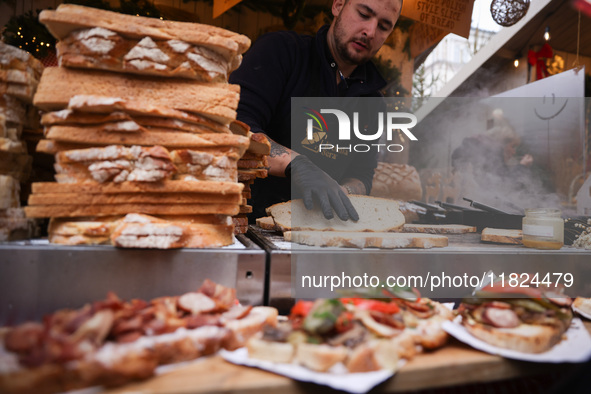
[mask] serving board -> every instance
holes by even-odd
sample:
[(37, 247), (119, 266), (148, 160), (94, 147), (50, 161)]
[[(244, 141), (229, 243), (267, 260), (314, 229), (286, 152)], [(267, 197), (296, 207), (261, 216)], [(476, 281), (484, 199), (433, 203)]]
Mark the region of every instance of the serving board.
[[(572, 364), (542, 364), (510, 360), (478, 351), (451, 338), (449, 342), (444, 348), (431, 352), (418, 355), (397, 372), (393, 377), (375, 389), (375, 392), (391, 393), (481, 382), (490, 382), (518, 377), (563, 372), (572, 368)], [(307, 393), (323, 393), (332, 392), (328, 388), (310, 383), (297, 382), (288, 378), (258, 369), (235, 365), (225, 361), (219, 356), (212, 356), (186, 365), (143, 382), (128, 385), (107, 392), (113, 394), (120, 394), (132, 392), (157, 393), (246, 393), (280, 393), (284, 394)], [(591, 331), (591, 322), (585, 322), (586, 329)]]

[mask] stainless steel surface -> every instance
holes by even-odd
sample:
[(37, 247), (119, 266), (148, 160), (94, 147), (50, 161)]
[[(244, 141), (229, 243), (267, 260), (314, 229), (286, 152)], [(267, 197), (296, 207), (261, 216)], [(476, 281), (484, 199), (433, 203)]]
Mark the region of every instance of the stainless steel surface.
[(244, 304), (263, 305), (264, 299), (266, 252), (240, 234), (238, 241), (230, 247), (218, 249), (188, 249), (164, 250), (120, 249), (109, 246), (63, 246), (34, 241), (0, 243), (0, 324), (15, 323), (30, 319), (37, 319), (57, 309), (80, 307), (85, 303), (103, 299), (109, 291), (113, 291), (122, 299), (140, 298), (148, 300), (159, 296), (174, 295), (197, 289), (206, 278), (227, 286), (236, 287), (239, 300)]
[(257, 226), (251, 225), (247, 234), (251, 238), (268, 253), (267, 280), (267, 291), (265, 300), (267, 305), (275, 307), (283, 314), (287, 314), (294, 302), (291, 291), (291, 243), (284, 241), (281, 232), (265, 230)]
[[(578, 249), (570, 247), (550, 251), (526, 248), (520, 245), (505, 245), (484, 243), (480, 241), (480, 234), (448, 235), (450, 246), (443, 248), (421, 249), (401, 249), (391, 250), (324, 247), (314, 247), (292, 244), (284, 240), (280, 233), (263, 230), (256, 226), (251, 226), (249, 236), (257, 238), (260, 245), (270, 253), (268, 304), (284, 311), (288, 310), (294, 302), (293, 295), (300, 296), (300, 290), (293, 291), (292, 274), (292, 264), (304, 264), (308, 273), (312, 273), (318, 276), (334, 275), (335, 264), (344, 267), (347, 273), (362, 274), (367, 271), (377, 275), (412, 275), (443, 272), (449, 275), (481, 275), (491, 270), (498, 274), (502, 272), (533, 273), (548, 269), (558, 272), (571, 272), (574, 276), (576, 288), (580, 295), (591, 296), (591, 250)], [(436, 298), (458, 298), (466, 295), (466, 291), (451, 288), (435, 294)], [(319, 290), (314, 296), (332, 296)], [(434, 296), (428, 293), (424, 296)]]

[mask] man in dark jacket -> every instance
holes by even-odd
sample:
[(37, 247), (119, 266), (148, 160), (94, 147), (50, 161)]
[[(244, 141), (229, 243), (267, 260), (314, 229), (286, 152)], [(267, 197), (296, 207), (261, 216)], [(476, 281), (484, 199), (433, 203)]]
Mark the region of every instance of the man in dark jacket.
[(299, 146), (292, 146), (291, 125), (291, 97), (381, 97), (380, 91), (386, 83), (370, 60), (378, 51), (392, 31), (402, 9), (402, 0), (334, 0), (332, 10), (334, 18), (330, 26), (323, 26), (315, 36), (304, 36), (288, 31), (271, 33), (261, 36), (246, 55), (240, 68), (231, 74), (229, 82), (241, 85), (241, 98), (238, 110), (238, 119), (249, 125), (252, 132), (263, 132), (271, 139), (271, 153), (269, 159), (269, 178), (259, 180), (252, 186), (253, 218), (263, 216), (265, 208), (275, 203), (289, 200), (291, 196), (290, 185), (294, 185), (309, 210), (317, 203), (326, 218), (333, 218), (333, 209), (341, 220), (359, 220), (358, 215), (346, 194), (369, 194), (377, 161), (376, 154), (367, 154), (362, 161), (343, 161), (332, 170), (320, 169), (321, 156)]

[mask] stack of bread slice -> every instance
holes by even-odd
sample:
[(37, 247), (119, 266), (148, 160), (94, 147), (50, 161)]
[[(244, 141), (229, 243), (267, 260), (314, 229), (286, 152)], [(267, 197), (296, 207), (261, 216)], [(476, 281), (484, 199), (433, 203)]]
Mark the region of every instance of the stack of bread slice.
[(60, 66), (44, 70), (34, 102), (44, 113), (41, 120), (46, 138), (39, 142), (36, 150), (55, 155), (56, 183), (35, 184), (26, 212), (29, 217), (50, 217), (49, 237), (51, 242), (68, 244), (107, 243), (122, 247), (156, 248), (225, 246), (233, 242), (232, 216), (240, 212), (243, 186), (238, 183), (238, 161), (250, 144), (249, 135), (233, 134), (229, 126), (235, 119), (239, 96), (239, 86), (227, 84), (227, 74), (240, 64), (242, 54), (250, 45), (249, 38), (213, 26), (176, 22), (126, 15), (66, 3), (54, 11), (44, 10), (39, 19), (59, 41), (57, 47)]
[(246, 201), (251, 198), (251, 194), (250, 185), (254, 183), (257, 178), (266, 178), (268, 175), (268, 156), (270, 153), (270, 143), (267, 137), (261, 133), (249, 133), (250, 126), (238, 120), (231, 124), (230, 128), (234, 133), (242, 135), (250, 134), (250, 146), (238, 162), (238, 181), (244, 185), (243, 194), (244, 201), (240, 208), (239, 214), (233, 217), (235, 227), (234, 234), (242, 234), (247, 232), (248, 228), (248, 219), (247, 215), (252, 212), (252, 206), (247, 205)]
[(21, 185), (29, 179), (32, 167), (32, 158), (28, 153), (27, 146), (23, 138), (23, 132), (28, 129), (39, 129), (39, 118), (31, 104), (43, 69), (42, 64), (27, 52), (12, 46), (0, 42), (0, 241), (28, 238), (34, 235), (36, 228), (35, 221), (26, 219), (21, 206)]

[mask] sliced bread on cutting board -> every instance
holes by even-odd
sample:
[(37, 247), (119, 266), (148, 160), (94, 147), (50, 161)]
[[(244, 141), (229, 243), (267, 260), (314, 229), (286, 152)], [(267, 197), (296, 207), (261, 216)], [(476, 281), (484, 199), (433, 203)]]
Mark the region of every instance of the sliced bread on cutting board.
[(473, 233), (477, 231), (476, 227), (457, 224), (444, 224), (440, 225), (434, 224), (405, 224), (402, 229), (402, 232), (409, 233), (418, 233), (441, 234), (454, 234)]
[(312, 246), (342, 247), (359, 248), (376, 248), (387, 249), (410, 248), (421, 248), (444, 247), (448, 245), (448, 238), (441, 235), (400, 233), (378, 232), (346, 232), (328, 231), (324, 232), (312, 231), (289, 231), (284, 233), (285, 240), (301, 244)]
[(350, 195), (350, 200), (357, 211), (360, 219), (356, 222), (351, 220), (343, 221), (336, 216), (332, 219), (326, 219), (319, 209), (310, 210), (306, 209), (302, 200), (294, 200), (273, 205), (267, 209), (267, 214), (273, 217), (276, 227), (282, 231), (293, 230), (363, 232), (386, 232), (399, 230), (405, 223), (404, 215), (400, 212), (398, 203), (393, 200), (357, 195)]
[(481, 241), (486, 242), (496, 243), (511, 244), (522, 244), (522, 230), (487, 228), (483, 228), (481, 235)]

